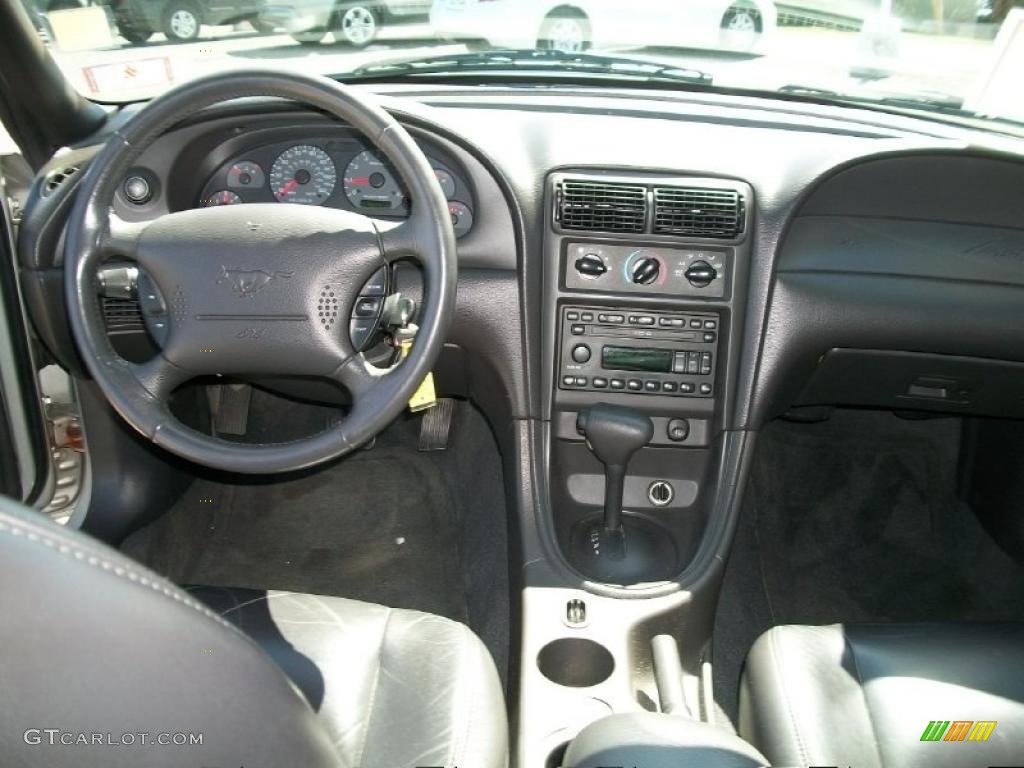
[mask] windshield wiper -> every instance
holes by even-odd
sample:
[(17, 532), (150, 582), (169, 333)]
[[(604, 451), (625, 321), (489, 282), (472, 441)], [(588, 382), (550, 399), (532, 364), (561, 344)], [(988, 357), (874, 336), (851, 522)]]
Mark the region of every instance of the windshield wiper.
[(820, 101), (828, 101), (847, 105), (885, 107), (900, 109), (936, 112), (965, 117), (974, 117), (973, 113), (963, 108), (963, 99), (946, 94), (927, 95), (923, 94), (891, 94), (883, 93), (872, 95), (863, 95), (801, 85), (787, 85), (778, 89), (779, 93)]
[(487, 73), (506, 75), (548, 73), (556, 75), (579, 74), (655, 82), (671, 82), (702, 86), (711, 86), (712, 75), (699, 70), (632, 59), (584, 53), (565, 53), (553, 50), (507, 49), (366, 64), (338, 77), (343, 80), (384, 79), (395, 76), (448, 75), (466, 76)]

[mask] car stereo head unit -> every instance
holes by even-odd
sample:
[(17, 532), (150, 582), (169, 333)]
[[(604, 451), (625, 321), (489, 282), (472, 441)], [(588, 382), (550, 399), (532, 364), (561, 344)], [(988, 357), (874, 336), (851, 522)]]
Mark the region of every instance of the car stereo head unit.
[(673, 312), (569, 306), (561, 308), (561, 342), (559, 353), (557, 386), (561, 389), (709, 398), (715, 395), (715, 373), (720, 325), (720, 317), (715, 313)]

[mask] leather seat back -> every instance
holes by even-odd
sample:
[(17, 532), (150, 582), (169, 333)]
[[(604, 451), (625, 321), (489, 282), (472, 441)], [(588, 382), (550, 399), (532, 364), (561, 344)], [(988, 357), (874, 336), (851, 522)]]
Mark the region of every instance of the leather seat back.
[(0, 750), (5, 765), (45, 765), (51, 768), (115, 768), (249, 765), (323, 767), (338, 765), (338, 757), (323, 726), (298, 690), (249, 638), (177, 587), (114, 551), (77, 532), (60, 528), (8, 499), (0, 498), (0, 687)]

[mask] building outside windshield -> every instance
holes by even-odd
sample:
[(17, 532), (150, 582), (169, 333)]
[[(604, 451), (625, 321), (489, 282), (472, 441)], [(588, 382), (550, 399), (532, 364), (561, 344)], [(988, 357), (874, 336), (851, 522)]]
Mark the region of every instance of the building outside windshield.
[[(121, 102), (146, 98), (199, 75), (256, 65), (336, 76), (343, 80), (402, 78), (454, 71), (471, 82), (475, 73), (520, 73), (549, 81), (564, 72), (642, 80), (652, 72), (677, 77), (680, 72), (694, 74), (694, 86), (790, 93), (794, 98), (847, 99), (887, 108), (923, 109), (942, 114), (1024, 122), (1024, 17), (1023, 0), (593, 0), (296, 0), (24, 0), (39, 34), (74, 86), (92, 100)], [(493, 51), (516, 51), (502, 59)]]

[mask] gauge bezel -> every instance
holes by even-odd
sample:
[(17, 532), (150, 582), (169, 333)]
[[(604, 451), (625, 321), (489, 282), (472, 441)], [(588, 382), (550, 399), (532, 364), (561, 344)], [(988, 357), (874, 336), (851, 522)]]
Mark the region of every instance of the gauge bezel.
[[(241, 162), (252, 162), (264, 169), (265, 182), (259, 189), (253, 186), (229, 188), (246, 203), (279, 203), (271, 187), (269, 169), (281, 154), (295, 146), (312, 146), (325, 152), (334, 164), (336, 175), (334, 191), (318, 204), (325, 206), (351, 210), (382, 220), (400, 220), (410, 215), (406, 199), (398, 208), (377, 210), (354, 206), (344, 191), (344, 184), (339, 182), (339, 169), (346, 170), (352, 161), (364, 152), (372, 149), (370, 144), (347, 128), (341, 127), (334, 131), (304, 131), (298, 135), (294, 129), (289, 130), (278, 127), (255, 130), (221, 144), (211, 158), (213, 162), (201, 165), (205, 170), (213, 166), (192, 206), (199, 207), (206, 196), (227, 188), (227, 174), (232, 167)], [(431, 167), (449, 174), (455, 180), (455, 193), (447, 202), (457, 202), (466, 206), (476, 221), (475, 197), (466, 176), (453, 160), (433, 146), (426, 146), (425, 153)], [(403, 190), (405, 185), (396, 174), (395, 180)], [(464, 237), (468, 232), (460, 231), (457, 236)]]

